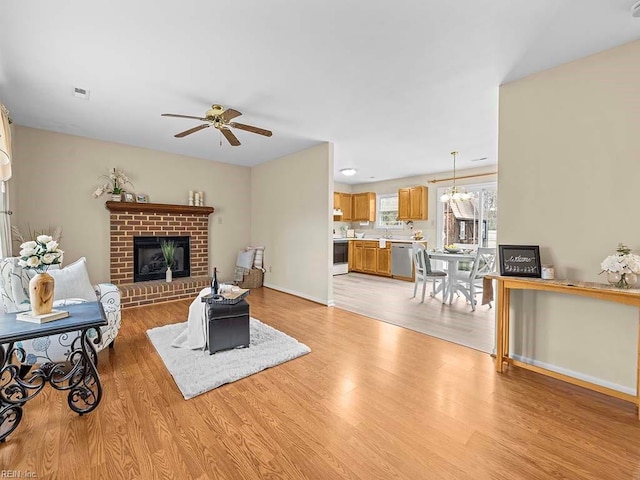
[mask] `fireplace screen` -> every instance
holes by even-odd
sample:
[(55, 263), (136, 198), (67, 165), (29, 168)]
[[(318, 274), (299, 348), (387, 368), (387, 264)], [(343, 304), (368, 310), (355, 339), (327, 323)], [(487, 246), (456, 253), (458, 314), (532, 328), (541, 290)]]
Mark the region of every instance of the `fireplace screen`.
[(186, 277), (190, 276), (190, 265), (189, 236), (167, 236), (163, 237), (155, 236), (136, 236), (134, 239), (134, 282), (138, 282), (161, 279), (165, 278), (166, 267), (160, 245), (160, 240), (168, 241), (173, 240), (176, 246), (174, 256), (174, 260), (172, 270), (172, 277)]

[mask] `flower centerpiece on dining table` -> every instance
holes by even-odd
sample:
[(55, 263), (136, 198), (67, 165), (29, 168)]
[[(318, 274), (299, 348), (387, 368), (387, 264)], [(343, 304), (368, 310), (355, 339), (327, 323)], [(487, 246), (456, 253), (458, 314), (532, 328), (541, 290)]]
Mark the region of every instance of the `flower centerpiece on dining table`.
[(606, 257), (601, 264), (602, 271), (600, 273), (607, 273), (607, 279), (609, 283), (619, 288), (632, 288), (636, 283), (638, 278), (637, 275), (640, 274), (640, 255), (631, 253), (631, 249), (620, 242), (617, 249), (617, 253)]
[(29, 294), (32, 313), (36, 315), (51, 313), (54, 296), (54, 278), (46, 272), (53, 265), (59, 265), (62, 261), (64, 252), (59, 247), (58, 242), (48, 235), (39, 235), (35, 240), (22, 243), (20, 247), (20, 258), (18, 262), (20, 266), (26, 269), (35, 270), (36, 274), (32, 278), (29, 283)]
[(126, 174), (121, 169), (113, 168), (108, 175), (103, 175), (98, 178), (100, 179), (104, 178), (108, 181), (98, 187), (92, 194), (95, 199), (106, 193), (110, 193), (112, 196), (112, 200), (117, 201), (121, 201), (122, 194), (124, 191), (124, 186), (128, 184), (133, 187), (133, 185), (129, 180)]

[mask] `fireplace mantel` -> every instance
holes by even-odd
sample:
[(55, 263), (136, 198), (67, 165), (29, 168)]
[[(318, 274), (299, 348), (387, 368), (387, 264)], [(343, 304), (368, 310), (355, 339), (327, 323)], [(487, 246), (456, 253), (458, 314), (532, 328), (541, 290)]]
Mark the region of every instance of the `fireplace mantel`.
[(206, 216), (211, 214), (215, 211), (213, 207), (203, 206), (194, 206), (170, 204), (150, 203), (142, 203), (107, 201), (104, 207), (113, 212), (130, 212), (153, 213), (187, 214), (197, 216)]

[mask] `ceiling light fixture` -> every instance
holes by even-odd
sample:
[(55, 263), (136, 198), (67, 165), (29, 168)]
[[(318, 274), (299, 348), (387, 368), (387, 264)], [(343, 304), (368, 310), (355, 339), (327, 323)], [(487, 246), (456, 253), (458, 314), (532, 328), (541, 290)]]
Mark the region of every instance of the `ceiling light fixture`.
[(357, 170), (353, 168), (345, 168), (340, 170), (341, 173), (346, 176), (352, 176), (356, 174), (357, 172)]
[(633, 17), (640, 18), (640, 1), (637, 1), (631, 8), (631, 12)]
[(456, 185), (456, 157), (458, 153), (455, 151), (450, 153), (453, 157), (453, 186), (445, 191), (445, 193), (440, 197), (440, 201), (445, 203), (454, 200), (454, 201), (461, 200), (468, 200), (472, 198), (473, 194), (466, 192), (466, 189), (462, 188), (458, 188)]

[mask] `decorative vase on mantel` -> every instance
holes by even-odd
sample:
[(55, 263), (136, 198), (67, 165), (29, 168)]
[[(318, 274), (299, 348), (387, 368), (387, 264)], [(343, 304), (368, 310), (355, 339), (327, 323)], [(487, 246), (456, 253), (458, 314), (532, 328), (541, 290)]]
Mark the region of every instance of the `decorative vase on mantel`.
[(122, 194), (120, 193), (112, 193), (111, 196), (112, 201), (119, 202), (123, 201), (122, 200)]
[(34, 315), (39, 315), (51, 313), (53, 304), (55, 280), (52, 276), (45, 272), (46, 273), (38, 273), (29, 281), (29, 293), (31, 309)]
[(626, 289), (633, 288), (637, 282), (638, 279), (636, 274), (631, 272), (624, 273), (612, 272), (607, 272), (607, 279), (610, 284), (618, 288), (624, 288)]
[(167, 267), (166, 272), (166, 278), (165, 278), (167, 283), (172, 282), (172, 271), (170, 267)]

